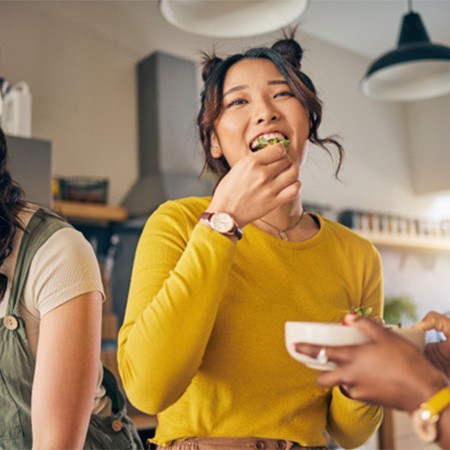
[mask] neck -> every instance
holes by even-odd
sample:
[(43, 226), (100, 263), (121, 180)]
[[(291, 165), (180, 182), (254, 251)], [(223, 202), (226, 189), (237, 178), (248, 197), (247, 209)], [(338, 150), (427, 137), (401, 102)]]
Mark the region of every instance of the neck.
[(289, 217), (290, 222), (287, 226), (281, 227), (275, 225), (262, 218), (257, 219), (257, 221), (265, 226), (271, 228), (270, 233), (279, 238), (285, 241), (291, 240), (288, 234), (289, 232), (292, 237), (292, 233), (296, 234), (296, 230), (298, 230), (301, 222), (304, 216), (305, 212), (302, 207), (299, 215)]
[(272, 211), (268, 214), (261, 218), (279, 229), (283, 229), (287, 228), (292, 225), (295, 221), (302, 214), (303, 208), (300, 201), (296, 200), (297, 201), (289, 203), (283, 205), (276, 209)]

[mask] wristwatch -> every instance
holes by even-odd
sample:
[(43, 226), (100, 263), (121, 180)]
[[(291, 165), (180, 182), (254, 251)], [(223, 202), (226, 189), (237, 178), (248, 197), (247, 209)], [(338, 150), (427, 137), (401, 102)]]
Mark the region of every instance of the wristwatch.
[(222, 234), (236, 237), (240, 240), (243, 236), (243, 232), (238, 226), (234, 220), (228, 213), (222, 212), (203, 212), (200, 217), (207, 222), (210, 227), (214, 230)]
[(439, 391), (428, 400), (420, 405), (420, 407), (412, 413), (412, 419), (414, 427), (416, 433), (422, 441), (429, 443), (435, 442), (438, 436), (438, 422), (441, 412), (450, 406), (450, 387), (445, 387)]

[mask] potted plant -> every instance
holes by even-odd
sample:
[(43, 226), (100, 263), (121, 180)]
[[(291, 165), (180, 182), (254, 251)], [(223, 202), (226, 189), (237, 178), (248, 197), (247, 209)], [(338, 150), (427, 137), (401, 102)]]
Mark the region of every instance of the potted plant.
[(399, 324), (401, 325), (405, 318), (411, 320), (409, 321), (417, 322), (418, 319), (417, 314), (417, 308), (415, 303), (412, 298), (406, 295), (401, 296), (389, 296), (385, 297), (383, 315), (386, 324)]

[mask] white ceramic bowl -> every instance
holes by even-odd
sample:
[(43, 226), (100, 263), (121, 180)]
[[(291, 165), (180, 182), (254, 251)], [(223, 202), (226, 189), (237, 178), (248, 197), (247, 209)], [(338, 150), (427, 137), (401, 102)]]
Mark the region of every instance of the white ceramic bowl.
[(296, 352), (292, 347), (294, 343), (301, 342), (318, 345), (335, 346), (353, 345), (368, 342), (369, 338), (355, 328), (350, 326), (346, 326), (339, 323), (309, 322), (285, 322), (285, 344), (290, 355), (295, 359), (313, 369), (320, 370), (330, 370), (336, 367), (335, 363), (331, 362), (324, 364), (318, 363), (316, 359)]
[[(296, 352), (293, 348), (293, 344), (300, 342), (328, 346), (340, 346), (361, 344), (369, 341), (370, 339), (356, 328), (338, 323), (310, 322), (292, 322), (285, 322), (285, 342), (287, 350), (291, 357), (313, 369), (320, 370), (330, 370), (336, 367), (336, 363), (330, 362), (323, 364), (319, 363), (316, 359)], [(425, 331), (409, 327), (399, 327), (395, 325), (387, 325), (386, 327), (416, 345), (420, 351), (424, 351), (425, 341)]]

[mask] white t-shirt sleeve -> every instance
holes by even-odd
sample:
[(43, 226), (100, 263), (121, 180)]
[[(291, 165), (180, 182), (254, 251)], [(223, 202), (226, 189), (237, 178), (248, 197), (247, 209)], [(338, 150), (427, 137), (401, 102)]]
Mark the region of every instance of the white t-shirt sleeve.
[(98, 291), (104, 295), (99, 265), (93, 249), (91, 245), (80, 232), (72, 228), (64, 228), (59, 230), (46, 241), (37, 252), (31, 264), (27, 280), (24, 289), (24, 306), (33, 316), (41, 318), (52, 310), (75, 297), (89, 292)]

